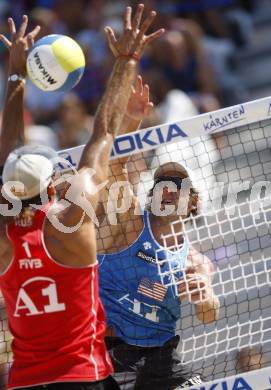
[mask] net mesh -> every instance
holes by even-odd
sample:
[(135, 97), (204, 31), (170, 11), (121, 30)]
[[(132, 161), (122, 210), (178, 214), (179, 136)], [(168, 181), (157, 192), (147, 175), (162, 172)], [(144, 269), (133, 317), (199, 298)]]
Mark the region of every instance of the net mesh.
[[(271, 120), (266, 120), (249, 125), (225, 131), (217, 134), (169, 144), (151, 151), (133, 155), (128, 165), (129, 177), (140, 203), (145, 204), (147, 194), (153, 184), (153, 171), (162, 164), (169, 161), (182, 163), (193, 172), (193, 180), (201, 191), (203, 213), (198, 216), (172, 224), (170, 234), (164, 237), (164, 246), (170, 249), (169, 239), (180, 235), (180, 226), (192, 245), (203, 255), (207, 256), (213, 264), (213, 288), (218, 297), (221, 305), (219, 319), (211, 324), (203, 324), (197, 319), (192, 305), (187, 301), (182, 303), (181, 318), (177, 323), (176, 332), (181, 336), (179, 347), (184, 362), (191, 363), (195, 372), (201, 372), (206, 381), (237, 374), (238, 372), (271, 366), (271, 311), (270, 288), (271, 266), (271, 246), (270, 233), (271, 211), (270, 188), (266, 184), (266, 191), (257, 191), (253, 199), (251, 189), (255, 184), (271, 180)], [(11, 337), (8, 329), (3, 300), (1, 297), (0, 360), (0, 385), (3, 389), (12, 356), (10, 351)], [(176, 269), (170, 269), (171, 278), (165, 278), (157, 253), (157, 262), (162, 284), (170, 283), (179, 295), (178, 278), (175, 277)], [(229, 192), (234, 182), (238, 182), (239, 191), (234, 208), (229, 200)], [(103, 226), (98, 234), (101, 242), (113, 233), (110, 226)], [(210, 202), (219, 192), (220, 196), (215, 208)], [(212, 205), (213, 209), (211, 213), (206, 212)]]
[[(270, 238), (271, 204), (270, 192), (271, 158), (270, 146), (271, 140), (270, 121), (264, 121), (224, 132), (208, 137), (203, 137), (176, 145), (169, 145), (170, 150), (163, 150), (162, 161), (170, 154), (170, 160), (183, 162), (192, 169), (197, 178), (198, 185), (203, 191), (204, 206), (201, 215), (172, 224), (170, 234), (164, 237), (164, 246), (171, 250), (170, 239), (184, 233), (189, 239), (190, 244), (211, 260), (214, 266), (213, 275), (213, 288), (220, 301), (220, 310), (219, 319), (211, 324), (203, 324), (198, 321), (191, 305), (188, 301), (182, 304), (181, 318), (177, 326), (177, 333), (181, 335), (179, 349), (185, 362), (191, 362), (194, 372), (201, 372), (206, 382), (271, 365), (271, 308), (270, 289), (271, 267), (271, 242)], [(158, 251), (156, 256), (162, 283), (173, 286), (177, 295), (181, 295), (178, 289), (179, 280), (174, 276), (179, 270), (169, 268), (169, 272), (163, 273)], [(210, 197), (214, 200), (217, 188), (220, 188), (221, 197), (217, 203), (210, 204)], [(233, 203), (231, 193), (235, 182), (239, 191)], [(255, 192), (251, 191), (254, 185)]]
[[(249, 202), (242, 202), (235, 206), (235, 212), (229, 208), (223, 208), (214, 212), (211, 216), (196, 217), (183, 222), (183, 229), (191, 244), (201, 253), (211, 259), (214, 265), (213, 278), (213, 288), (220, 301), (220, 313), (218, 321), (211, 324), (202, 324), (195, 317), (192, 306), (187, 302), (182, 304), (182, 317), (178, 325), (181, 342), (179, 348), (185, 362), (192, 362), (195, 372), (200, 370), (208, 381), (218, 378), (225, 377), (235, 374), (240, 370), (242, 365), (244, 371), (264, 367), (271, 364), (271, 313), (270, 290), (271, 268), (270, 237), (271, 205), (263, 205), (266, 199), (262, 199), (260, 207), (259, 201)], [(158, 260), (162, 284), (169, 274), (174, 276), (179, 270), (173, 269), (166, 273), (163, 272)], [(175, 289), (177, 295), (181, 295), (178, 291), (179, 279), (172, 277), (167, 285), (172, 285)], [(172, 236), (180, 234), (178, 223), (172, 225)], [(164, 238), (164, 245), (170, 249), (166, 242), (170, 235)], [(247, 359), (250, 354), (254, 358)], [(253, 214), (253, 208), (258, 211)]]

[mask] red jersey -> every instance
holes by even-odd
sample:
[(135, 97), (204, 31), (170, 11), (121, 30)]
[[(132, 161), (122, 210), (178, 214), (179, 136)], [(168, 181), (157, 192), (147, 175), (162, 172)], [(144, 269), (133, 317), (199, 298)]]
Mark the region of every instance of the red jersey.
[(6, 271), (0, 277), (0, 285), (5, 301), (9, 322), (9, 327), (14, 338), (12, 345), (14, 360), (9, 373), (8, 389), (58, 382), (89, 382), (103, 379), (112, 373), (112, 365), (104, 341), (106, 325), (104, 311), (98, 293), (98, 264), (77, 268), (59, 264), (51, 258), (46, 249), (43, 236), (43, 225), (45, 218), (45, 213), (37, 210), (29, 226), (21, 226), (15, 222), (7, 226), (7, 233), (13, 245), (14, 251), (14, 257)]

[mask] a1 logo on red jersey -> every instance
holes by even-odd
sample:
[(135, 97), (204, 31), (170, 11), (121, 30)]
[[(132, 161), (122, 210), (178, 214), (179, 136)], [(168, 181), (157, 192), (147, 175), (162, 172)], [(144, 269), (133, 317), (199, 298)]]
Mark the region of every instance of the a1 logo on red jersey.
[[(61, 303), (58, 301), (57, 288), (55, 281), (51, 278), (45, 277), (40, 276), (31, 278), (24, 282), (19, 290), (18, 295), (16, 301), (16, 307), (14, 313), (14, 317), (19, 317), (22, 315), (28, 316), (41, 315), (47, 313), (52, 313), (64, 311), (67, 309), (65, 303)], [(30, 293), (34, 291), (35, 299)], [(45, 285), (48, 285), (42, 289), (41, 285)], [(48, 303), (43, 303), (45, 299)]]
[[(27, 316), (32, 316), (58, 312), (65, 311), (66, 307), (65, 303), (60, 303), (58, 299), (57, 288), (55, 280), (51, 278), (42, 276), (36, 276), (26, 280), (20, 287), (16, 301), (16, 305), (14, 313), (14, 317)], [(43, 267), (42, 260), (38, 258), (33, 258), (28, 241), (21, 243), (27, 257), (28, 258), (19, 259), (19, 268), (29, 270), (41, 268)]]

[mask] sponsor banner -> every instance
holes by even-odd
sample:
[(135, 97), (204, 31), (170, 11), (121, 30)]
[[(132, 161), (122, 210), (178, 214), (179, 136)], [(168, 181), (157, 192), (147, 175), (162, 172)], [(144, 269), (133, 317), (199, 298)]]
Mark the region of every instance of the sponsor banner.
[(271, 368), (267, 367), (262, 369), (240, 374), (241, 375), (231, 376), (232, 377), (218, 379), (214, 381), (203, 384), (199, 384), (188, 387), (185, 387), (185, 389), (190, 390), (271, 390)]
[[(150, 150), (175, 142), (179, 142), (188, 139), (215, 133), (246, 125), (271, 118), (271, 97), (265, 98), (226, 108), (208, 113), (185, 119), (176, 123), (164, 124), (158, 126), (136, 131), (136, 132), (118, 136), (115, 141), (110, 158), (122, 157)], [(65, 171), (72, 167), (77, 168), (84, 145), (80, 146), (60, 151), (59, 155), (67, 160), (67, 166), (64, 164), (59, 164), (59, 169)]]

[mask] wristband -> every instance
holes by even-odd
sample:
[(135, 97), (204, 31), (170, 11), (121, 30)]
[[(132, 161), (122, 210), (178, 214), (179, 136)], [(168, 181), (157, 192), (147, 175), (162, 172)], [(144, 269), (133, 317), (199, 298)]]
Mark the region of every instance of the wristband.
[(119, 58), (130, 58), (136, 60), (138, 62), (140, 59), (140, 57), (135, 53), (131, 54), (120, 54), (117, 56), (117, 60)]
[(13, 74), (8, 77), (8, 81), (15, 82), (20, 81), (24, 83), (25, 83), (25, 77), (21, 76), (23, 75), (15, 74)]

